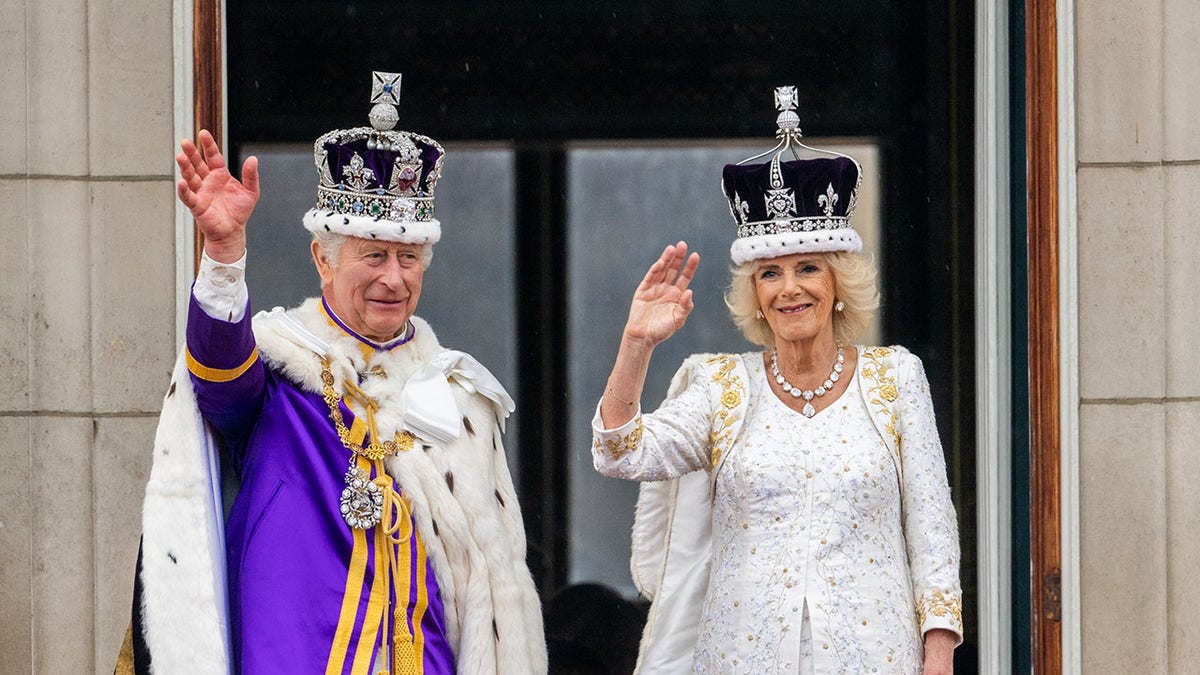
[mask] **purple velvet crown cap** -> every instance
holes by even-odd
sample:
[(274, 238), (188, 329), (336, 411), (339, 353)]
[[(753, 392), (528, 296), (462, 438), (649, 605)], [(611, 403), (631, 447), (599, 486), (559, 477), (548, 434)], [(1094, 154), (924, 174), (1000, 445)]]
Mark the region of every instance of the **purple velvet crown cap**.
[[(356, 154), (363, 158), (363, 166), (371, 170), (372, 177), (365, 186), (366, 191), (386, 189), (393, 177), (393, 173), (404, 173), (396, 165), (397, 151), (367, 147), (366, 138), (357, 138), (347, 142), (327, 141), (324, 146), (328, 154), (328, 164), (332, 178), (338, 184), (347, 184), (347, 170), (352, 171), (352, 157)], [(444, 153), (440, 147), (422, 141), (418, 136), (412, 142), (417, 147), (420, 169), (415, 168), (411, 174), (396, 176), (396, 186), (415, 195), (430, 195), (438, 177), (432, 171)]]
[(731, 247), (731, 256), (737, 265), (752, 260), (799, 253), (861, 250), (862, 241), (849, 222), (857, 200), (857, 193), (861, 178), (861, 169), (854, 159), (844, 156), (751, 164), (730, 164), (723, 168), (722, 188), (737, 226), (737, 237)]
[[(779, 162), (783, 188), (792, 190), (795, 197), (795, 215), (803, 217), (825, 217), (827, 202), (819, 200), (827, 195), (828, 186), (832, 186), (837, 197), (832, 209), (832, 215), (846, 217), (859, 179), (859, 166), (849, 157), (830, 157)], [(771, 188), (770, 173), (770, 162), (760, 164), (742, 165), (733, 164), (725, 165), (723, 173), (723, 185), (727, 198), (732, 204), (737, 194), (749, 207), (745, 222), (775, 220), (768, 216), (765, 196)]]

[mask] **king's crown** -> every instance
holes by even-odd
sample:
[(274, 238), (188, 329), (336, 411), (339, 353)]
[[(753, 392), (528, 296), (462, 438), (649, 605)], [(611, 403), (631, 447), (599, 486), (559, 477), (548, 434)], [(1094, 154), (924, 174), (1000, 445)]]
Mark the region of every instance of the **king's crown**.
[(318, 175), (317, 204), (304, 220), (309, 230), (323, 229), (355, 236), (419, 243), (434, 243), (440, 235), (440, 225), (434, 217), (434, 189), (440, 177), (444, 155), (442, 146), (429, 137), (411, 132), (393, 130), (399, 118), (395, 107), (399, 102), (401, 74), (374, 71), (372, 79), (370, 126), (333, 130), (319, 137), (314, 144), (314, 159)]

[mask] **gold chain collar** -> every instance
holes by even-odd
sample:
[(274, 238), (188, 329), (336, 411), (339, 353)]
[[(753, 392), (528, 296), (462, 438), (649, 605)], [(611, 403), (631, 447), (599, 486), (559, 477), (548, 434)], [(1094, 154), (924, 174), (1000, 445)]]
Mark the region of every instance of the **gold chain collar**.
[(397, 432), (394, 439), (379, 443), (374, 414), (378, 407), (378, 403), (351, 382), (346, 381), (347, 394), (357, 401), (365, 408), (368, 427), (369, 441), (366, 447), (352, 439), (340, 409), (342, 398), (333, 387), (335, 382), (328, 359), (322, 359), (321, 377), (323, 385), (323, 397), (330, 411), (330, 417), (333, 422), (339, 438), (343, 445), (354, 453), (374, 462), (413, 448), (415, 444), (415, 436), (406, 430)]

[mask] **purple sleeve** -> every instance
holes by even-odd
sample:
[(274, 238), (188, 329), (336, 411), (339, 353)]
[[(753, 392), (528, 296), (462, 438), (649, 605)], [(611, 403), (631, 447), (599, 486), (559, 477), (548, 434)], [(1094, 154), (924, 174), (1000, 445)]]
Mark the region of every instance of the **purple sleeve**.
[(257, 350), (252, 328), (249, 307), (239, 322), (229, 322), (211, 318), (191, 295), (188, 315), (186, 341), (186, 358), (201, 415), (228, 441), (235, 443), (247, 435), (261, 409), (265, 388), (265, 372)]

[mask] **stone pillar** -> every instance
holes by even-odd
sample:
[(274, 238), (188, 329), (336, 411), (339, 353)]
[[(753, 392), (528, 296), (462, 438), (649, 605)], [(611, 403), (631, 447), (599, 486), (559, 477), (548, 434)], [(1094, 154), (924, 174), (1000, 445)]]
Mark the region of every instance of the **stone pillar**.
[(1200, 126), (1195, 119), (1200, 103), (1200, 6), (1192, 0), (1141, 3), (1102, 0), (1076, 3), (1080, 382), (1080, 518), (1083, 673), (1163, 673), (1192, 671), (1200, 654), (1200, 592), (1187, 567), (1200, 553), (1200, 446), (1194, 433), (1200, 420), (1200, 380), (1193, 378), (1200, 338), (1196, 272), (1200, 267), (1200, 232), (1194, 217), (1200, 193)]
[(0, 651), (0, 673), (111, 672), (128, 619), (143, 487), (147, 476), (156, 416), (174, 357), (175, 333), (173, 189), (173, 53), (171, 4), (146, 0), (0, 0), (0, 139), (0, 213), (3, 217), (0, 269), (0, 397)]

